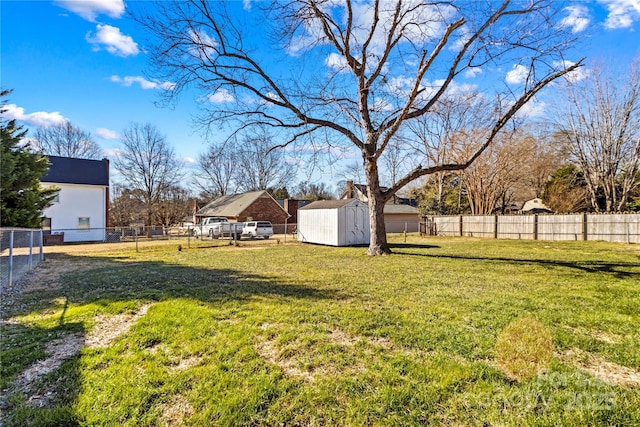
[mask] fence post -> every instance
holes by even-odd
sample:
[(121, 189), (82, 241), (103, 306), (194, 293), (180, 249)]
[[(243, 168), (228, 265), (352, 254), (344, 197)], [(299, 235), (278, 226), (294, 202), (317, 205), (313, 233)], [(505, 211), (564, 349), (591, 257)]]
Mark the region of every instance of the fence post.
[(533, 227), (533, 238), (534, 240), (538, 240), (538, 214), (534, 214)]
[(10, 230), (9, 241), (9, 254), (8, 269), (9, 273), (8, 278), (8, 286), (11, 286), (12, 284), (13, 261), (13, 256), (14, 234), (14, 230)]
[(29, 248), (28, 267), (30, 271), (32, 268), (33, 247), (33, 230), (29, 232)]
[(39, 261), (41, 262), (44, 261), (43, 241), (43, 230), (41, 229), (38, 234), (39, 236), (39, 253), (40, 257)]
[(494, 239), (498, 239), (498, 225), (499, 219), (498, 215), (495, 215), (494, 218)]
[(463, 217), (464, 216), (460, 215), (459, 220), (459, 236), (463, 237)]
[(587, 213), (583, 213), (582, 224), (582, 239), (583, 241), (587, 241), (588, 239), (588, 215)]

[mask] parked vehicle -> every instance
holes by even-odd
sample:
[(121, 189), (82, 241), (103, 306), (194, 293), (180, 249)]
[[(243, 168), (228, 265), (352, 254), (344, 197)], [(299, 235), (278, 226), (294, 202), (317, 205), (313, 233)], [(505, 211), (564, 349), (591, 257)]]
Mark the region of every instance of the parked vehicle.
[(245, 222), (242, 231), (242, 235), (251, 239), (253, 239), (257, 237), (261, 237), (265, 239), (269, 239), (273, 234), (273, 228), (271, 222), (267, 221), (248, 221), (250, 222)]
[(243, 223), (235, 223), (229, 222), (227, 218), (223, 217), (206, 217), (198, 224), (193, 228), (193, 233), (196, 238), (201, 238), (207, 236), (210, 238), (216, 238), (229, 237), (239, 239), (243, 229)]

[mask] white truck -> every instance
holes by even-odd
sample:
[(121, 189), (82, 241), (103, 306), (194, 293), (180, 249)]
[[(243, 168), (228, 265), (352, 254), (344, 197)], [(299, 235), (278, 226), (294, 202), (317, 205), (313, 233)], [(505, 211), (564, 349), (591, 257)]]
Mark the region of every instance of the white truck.
[(229, 222), (227, 218), (223, 217), (206, 217), (198, 224), (194, 226), (193, 231), (194, 237), (201, 238), (208, 236), (210, 238), (218, 238), (229, 237), (233, 239), (239, 240), (242, 233), (242, 229), (243, 223), (235, 223)]

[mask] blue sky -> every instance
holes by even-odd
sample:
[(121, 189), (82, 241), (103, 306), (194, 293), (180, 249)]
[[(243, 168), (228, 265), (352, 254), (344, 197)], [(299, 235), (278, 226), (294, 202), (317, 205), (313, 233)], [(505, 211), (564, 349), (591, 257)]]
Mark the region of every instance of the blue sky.
[[(108, 156), (120, 147), (119, 134), (130, 122), (152, 122), (165, 134), (181, 159), (188, 165), (206, 148), (206, 141), (192, 126), (192, 116), (197, 113), (197, 101), (186, 93), (173, 108), (157, 107), (159, 89), (170, 86), (171, 82), (152, 81), (144, 76), (148, 66), (142, 30), (126, 16), (125, 7), (136, 8), (136, 1), (103, 0), (9, 1), (0, 2), (1, 48), (0, 79), (3, 89), (14, 89), (9, 99), (8, 116), (16, 119), (27, 128), (49, 125), (67, 119), (77, 126), (91, 133)], [(625, 66), (632, 58), (640, 55), (640, 0), (594, 0), (567, 3), (563, 23), (579, 35), (585, 35), (577, 55)], [(506, 80), (518, 81), (518, 69), (504, 70)], [(244, 13), (251, 13), (249, 0), (235, 5)], [(213, 94), (212, 101), (225, 101), (225, 93)], [(332, 177), (317, 175), (311, 180), (328, 181)]]

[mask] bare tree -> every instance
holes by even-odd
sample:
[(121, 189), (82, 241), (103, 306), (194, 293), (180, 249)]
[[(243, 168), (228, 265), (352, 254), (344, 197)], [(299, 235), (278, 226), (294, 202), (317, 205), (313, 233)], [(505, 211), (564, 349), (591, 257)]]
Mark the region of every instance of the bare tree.
[(230, 142), (226, 143), (214, 143), (210, 144), (206, 152), (199, 155), (197, 163), (198, 170), (194, 175), (194, 183), (208, 199), (214, 199), (229, 194), (235, 193), (237, 188), (236, 175), (239, 168), (242, 167), (239, 163), (238, 154), (235, 146)]
[(115, 167), (124, 178), (128, 187), (141, 192), (146, 214), (146, 225), (152, 225), (154, 210), (163, 193), (178, 182), (182, 175), (182, 171), (172, 148), (154, 125), (134, 123), (122, 132), (124, 150), (116, 158), (114, 162)]
[(93, 139), (90, 133), (83, 130), (73, 125), (67, 120), (63, 123), (44, 128), (39, 128), (35, 131), (33, 141), (30, 143), (35, 150), (48, 155), (69, 157), (100, 160), (103, 156), (103, 152), (99, 145)]
[(330, 200), (335, 199), (333, 192), (328, 188), (326, 184), (322, 182), (318, 184), (311, 183), (307, 182), (302, 182), (296, 187), (294, 195), (295, 199), (308, 200)]
[(264, 132), (253, 135), (244, 137), (241, 143), (236, 144), (236, 153), (237, 165), (235, 177), (239, 190), (244, 191), (248, 191), (265, 190), (271, 188), (280, 188), (285, 187), (292, 174), (292, 167), (288, 165), (282, 147), (276, 147), (272, 140), (271, 136)]
[[(559, 6), (552, 0), (485, 2), (346, 1), (308, 0), (277, 2), (261, 11), (243, 12), (240, 4), (192, 0), (175, 2), (158, 2), (151, 13), (140, 12), (137, 19), (152, 33), (151, 56), (157, 77), (176, 83), (166, 94), (175, 98), (186, 86), (196, 86), (206, 95), (230, 102), (211, 103), (201, 119), (208, 124), (236, 122), (239, 129), (255, 126), (272, 126), (288, 132), (281, 145), (313, 143), (318, 138), (326, 138), (326, 144), (350, 146), (360, 154), (367, 182), (371, 230), (369, 255), (389, 254), (383, 215), (384, 204), (403, 187), (417, 178), (439, 172), (465, 169), (488, 147), (519, 110), (546, 86), (561, 76), (579, 67), (582, 61), (570, 65), (563, 56), (571, 34), (560, 22), (563, 17)], [(466, 159), (453, 163), (434, 163), (426, 158), (416, 161), (416, 165), (387, 188), (381, 186), (379, 160), (394, 138), (404, 133), (409, 123), (432, 112), (438, 100), (454, 89), (465, 72), (496, 65), (516, 64), (520, 75), (518, 89), (505, 94), (487, 95), (494, 101), (493, 114), (481, 143)], [(279, 38), (269, 46), (252, 44), (257, 25), (269, 26)], [(254, 16), (257, 21), (241, 22)]]
[(154, 212), (155, 222), (165, 228), (178, 224), (186, 217), (191, 216), (194, 212), (194, 200), (186, 189), (175, 185), (169, 187), (161, 194)]
[[(493, 105), (481, 93), (474, 89), (459, 89), (451, 93), (443, 95), (435, 104), (430, 114), (424, 115), (412, 121), (408, 127), (413, 138), (410, 143), (413, 153), (420, 153), (419, 159), (426, 159), (432, 165), (454, 163), (458, 158), (462, 161), (478, 148), (478, 145), (485, 141), (488, 130), (485, 125), (492, 120), (492, 111)], [(450, 185), (454, 183), (460, 187), (457, 191), (458, 199), (462, 197), (460, 176), (453, 178), (456, 172), (444, 170), (430, 174), (424, 185), (424, 190), (422, 194), (425, 210), (430, 210), (441, 214), (452, 211), (446, 200), (453, 189)], [(463, 200), (458, 200), (457, 207), (461, 206)]]
[(563, 150), (559, 149), (552, 136), (545, 134), (546, 130), (540, 127), (534, 126), (531, 133), (528, 133), (523, 136), (525, 139), (524, 143), (530, 146), (530, 152), (526, 159), (526, 163), (520, 161), (522, 168), (522, 174), (521, 187), (518, 191), (522, 201), (536, 197), (541, 198), (545, 190), (545, 185), (557, 170), (568, 163), (568, 157)]
[(396, 182), (398, 178), (404, 175), (411, 167), (410, 157), (414, 150), (407, 150), (407, 144), (396, 137), (389, 145), (387, 150), (382, 155), (380, 159), (383, 167), (383, 174), (387, 176), (388, 181), (387, 184), (391, 185)]
[(111, 184), (111, 190), (109, 210), (109, 223), (113, 226), (129, 226), (135, 223), (144, 222), (144, 204), (141, 190), (131, 190), (118, 183)]
[[(460, 174), (461, 184), (465, 187), (472, 214), (479, 215), (491, 214), (500, 206), (501, 213), (505, 213), (506, 207), (513, 201), (516, 190), (526, 177), (528, 165), (535, 154), (535, 150), (532, 144), (533, 140), (520, 132), (515, 132), (511, 134), (502, 133), (496, 140), (477, 160)], [(463, 158), (468, 158), (468, 152), (473, 152), (477, 149), (474, 144), (466, 142), (459, 155)], [(475, 139), (472, 135), (467, 141), (474, 141)]]
[[(597, 66), (583, 80), (567, 79), (565, 91), (567, 101), (558, 112), (558, 126), (574, 160), (584, 174), (592, 207), (597, 211), (623, 211), (633, 190), (638, 184), (636, 175), (640, 167), (640, 58), (629, 69), (625, 79), (621, 79), (620, 73)], [(599, 191), (604, 195), (604, 206), (600, 206), (598, 198)]]

